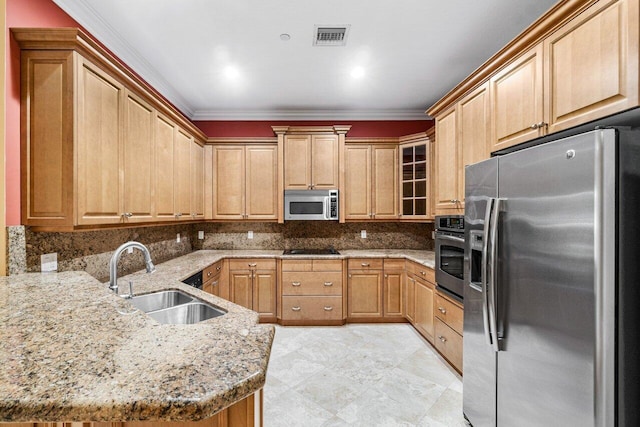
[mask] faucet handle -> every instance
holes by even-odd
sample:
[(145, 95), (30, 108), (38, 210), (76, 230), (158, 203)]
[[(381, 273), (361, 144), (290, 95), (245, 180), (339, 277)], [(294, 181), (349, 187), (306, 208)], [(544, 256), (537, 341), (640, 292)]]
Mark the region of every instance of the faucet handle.
[(126, 299), (130, 299), (134, 297), (133, 285), (132, 281), (130, 281), (128, 282), (129, 286), (129, 293), (124, 295), (121, 296)]

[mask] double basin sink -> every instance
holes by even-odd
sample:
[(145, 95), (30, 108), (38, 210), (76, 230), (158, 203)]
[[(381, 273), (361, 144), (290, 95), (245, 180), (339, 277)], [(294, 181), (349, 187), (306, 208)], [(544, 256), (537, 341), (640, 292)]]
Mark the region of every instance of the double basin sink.
[(193, 324), (216, 317), (224, 315), (226, 312), (180, 290), (167, 290), (135, 296), (129, 300), (135, 307), (144, 312), (158, 322), (164, 324)]

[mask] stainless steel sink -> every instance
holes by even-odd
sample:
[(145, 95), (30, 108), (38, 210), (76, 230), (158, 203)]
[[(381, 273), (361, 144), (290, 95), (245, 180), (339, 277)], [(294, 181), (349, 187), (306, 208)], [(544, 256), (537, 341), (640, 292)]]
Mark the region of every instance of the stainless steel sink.
[(225, 312), (215, 308), (211, 305), (199, 302), (194, 302), (148, 313), (148, 315), (160, 323), (167, 324), (193, 324), (226, 314)]
[(193, 301), (193, 297), (183, 292), (176, 290), (170, 290), (166, 291), (161, 291), (143, 295), (135, 296), (130, 300), (135, 307), (146, 313), (153, 311), (164, 309), (188, 303)]
[(224, 315), (226, 312), (190, 295), (178, 290), (167, 290), (136, 296), (130, 299), (133, 305), (160, 323), (167, 324), (193, 324), (216, 317)]

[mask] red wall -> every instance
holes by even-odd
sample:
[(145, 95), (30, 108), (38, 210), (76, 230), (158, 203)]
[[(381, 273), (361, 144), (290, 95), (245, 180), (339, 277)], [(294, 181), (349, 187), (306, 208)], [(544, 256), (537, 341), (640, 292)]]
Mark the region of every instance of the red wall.
[(352, 124), (351, 130), (347, 133), (347, 137), (397, 137), (425, 131), (432, 127), (434, 123), (432, 120), (414, 120), (412, 121), (197, 121), (193, 122), (209, 137), (266, 137), (275, 136), (271, 126), (284, 126), (288, 125), (297, 126), (314, 125), (318, 126), (340, 124)]
[(6, 143), (6, 221), (8, 226), (20, 224), (20, 50), (17, 44), (10, 36), (9, 28), (14, 27), (80, 27), (80, 25), (50, 0), (7, 0), (6, 11), (6, 44), (7, 57), (5, 115), (6, 123), (5, 139)]

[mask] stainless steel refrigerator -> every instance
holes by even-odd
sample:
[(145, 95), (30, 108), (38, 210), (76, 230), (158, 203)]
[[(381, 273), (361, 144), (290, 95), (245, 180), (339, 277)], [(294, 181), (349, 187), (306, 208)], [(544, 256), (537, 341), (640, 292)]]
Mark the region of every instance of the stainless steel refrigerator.
[(489, 159), (466, 168), (463, 405), (465, 417), (474, 427), (551, 426), (640, 426), (639, 362), (640, 358), (640, 220), (640, 131), (609, 128), (595, 130)]

